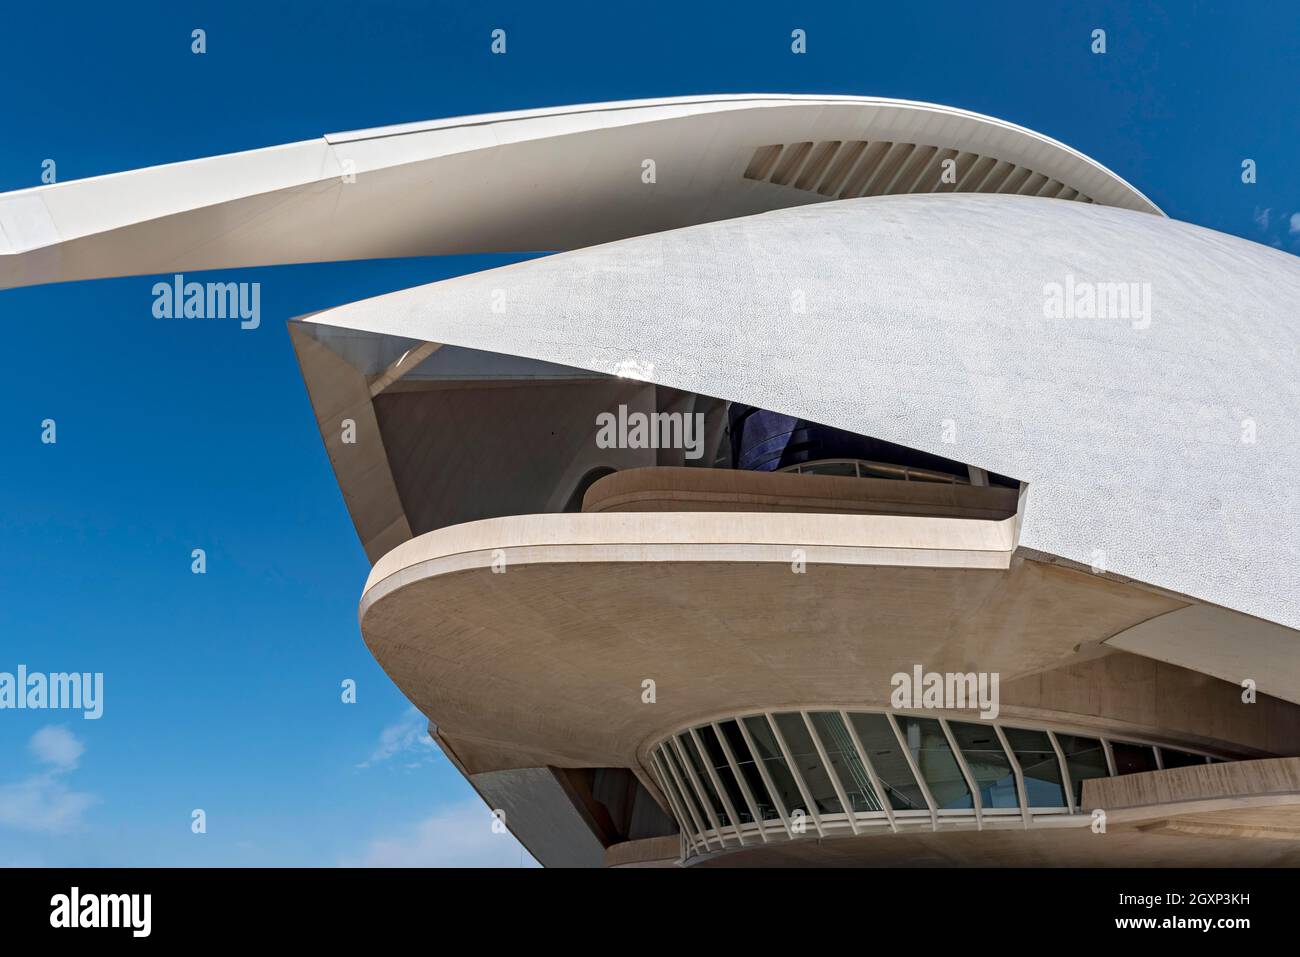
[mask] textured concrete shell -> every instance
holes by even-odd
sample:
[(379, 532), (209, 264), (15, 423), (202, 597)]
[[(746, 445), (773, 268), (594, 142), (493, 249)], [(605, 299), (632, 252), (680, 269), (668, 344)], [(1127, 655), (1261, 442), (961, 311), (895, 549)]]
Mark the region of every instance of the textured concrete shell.
[[(607, 374), (629, 369), (658, 384), (769, 408), (938, 454), (949, 454), (1029, 484), (1019, 545), (1295, 628), (1300, 625), (1300, 453), (1291, 438), (1300, 413), (1295, 305), (1300, 299), (1300, 262), (1280, 252), (1177, 221), (1099, 206), (999, 196), (897, 196), (790, 209), (632, 239), (403, 291), (316, 314), (314, 322), (537, 359)], [(1073, 290), (1090, 284), (1147, 283), (1151, 311), (1146, 318), (1046, 318), (1051, 283)], [(1247, 419), (1258, 439), (1242, 442)], [(493, 311), (502, 293), (508, 308)]]
[[(1053, 139), (1000, 120), (942, 106), (881, 98), (755, 94), (632, 101), (473, 116), (337, 134), (302, 142), (21, 190), (0, 196), (0, 288), (89, 278), (290, 263), (480, 252), (570, 249), (682, 226), (840, 198), (923, 192), (975, 192), (1044, 196), (1159, 213), (1146, 197), (1101, 165)], [(644, 176), (647, 159), (655, 163), (653, 183)], [(953, 181), (944, 181), (944, 162), (952, 162)]]

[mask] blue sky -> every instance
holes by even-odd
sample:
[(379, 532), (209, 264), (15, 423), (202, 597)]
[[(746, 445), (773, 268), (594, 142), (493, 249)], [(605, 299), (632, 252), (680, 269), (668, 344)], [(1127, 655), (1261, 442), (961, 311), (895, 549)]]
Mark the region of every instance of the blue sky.
[[(90, 722), (71, 712), (0, 711), (0, 864), (321, 865), (368, 863), (517, 865), (528, 860), (511, 838), (493, 834), (469, 787), (423, 737), (423, 724), (365, 651), (356, 623), (356, 602), (368, 570), (321, 445), (283, 321), (305, 312), (510, 261), (499, 256), (223, 271), (222, 278), (262, 283), (262, 326), (155, 321), (148, 276), (0, 292), (4, 353), (0, 390), (0, 669), (104, 672), (104, 717)], [(1290, 168), (1300, 139), (1300, 8), (1293, 4), (1128, 3), (700, 4), (179, 3), (16, 5), (0, 38), (0, 191), (37, 186), (47, 157), (65, 180), (316, 137), (328, 132), (462, 114), (601, 100), (721, 92), (815, 92), (878, 95), (934, 101), (990, 114), (1054, 136), (1110, 166), (1174, 217), (1300, 252), (1300, 183)], [(1092, 55), (1088, 38), (1095, 27), (1107, 29), (1108, 53)], [(508, 54), (490, 55), (489, 32), (507, 29)], [(207, 549), (208, 574), (190, 574), (190, 550)], [(808, 54), (790, 53), (790, 30), (807, 30)], [(189, 53), (193, 28), (207, 29), (208, 53)], [(40, 443), (40, 422), (58, 421), (57, 445)], [(342, 679), (358, 681), (357, 704), (340, 702)], [(1258, 183), (1241, 184), (1242, 159), (1257, 161)], [(192, 809), (206, 810), (207, 834), (191, 834)]]

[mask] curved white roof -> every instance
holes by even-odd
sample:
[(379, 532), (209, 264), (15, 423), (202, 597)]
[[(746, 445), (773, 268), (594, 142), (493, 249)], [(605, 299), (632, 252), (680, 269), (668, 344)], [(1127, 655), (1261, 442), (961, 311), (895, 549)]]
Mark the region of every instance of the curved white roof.
[[(1099, 164), (1055, 140), (1003, 121), (943, 106), (882, 98), (753, 94), (631, 101), (475, 116), (331, 135), (302, 142), (0, 194), (0, 287), (101, 277), (288, 263), (478, 252), (571, 249), (667, 229), (833, 199), (921, 192), (991, 192), (1059, 198), (1160, 213), (1146, 197)], [(642, 178), (645, 160), (654, 160), (654, 183)]]
[[(537, 359), (607, 373), (625, 370), (662, 385), (781, 411), (971, 463), (1029, 483), (1020, 545), (1294, 627), (1300, 626), (1300, 451), (1293, 437), (1300, 412), (1295, 304), (1300, 301), (1300, 261), (1276, 250), (1169, 219), (1094, 206), (999, 196), (909, 196), (847, 201), (787, 210), (635, 238), (410, 289), (315, 314), (315, 322)], [(1138, 284), (1129, 318), (1046, 318), (1053, 283), (1076, 294), (1093, 284)]]

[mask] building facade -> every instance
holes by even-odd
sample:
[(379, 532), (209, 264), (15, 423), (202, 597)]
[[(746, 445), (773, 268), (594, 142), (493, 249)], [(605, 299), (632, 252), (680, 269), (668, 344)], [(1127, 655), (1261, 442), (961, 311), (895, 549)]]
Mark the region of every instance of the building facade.
[(0, 195), (0, 286), (293, 262), (494, 251), (554, 251), (554, 255), (345, 305), (290, 322), (289, 330), (325, 447), (372, 571), (360, 595), (360, 632), (381, 666), (424, 714), (441, 748), (538, 860), (550, 866), (904, 865), (1276, 865), (1300, 863), (1300, 457), (1289, 437), (1300, 417), (1297, 260), (1272, 249), (1170, 219), (1133, 186), (1068, 146), (1014, 125), (947, 107), (874, 98), (754, 95), (597, 104), (393, 127)]

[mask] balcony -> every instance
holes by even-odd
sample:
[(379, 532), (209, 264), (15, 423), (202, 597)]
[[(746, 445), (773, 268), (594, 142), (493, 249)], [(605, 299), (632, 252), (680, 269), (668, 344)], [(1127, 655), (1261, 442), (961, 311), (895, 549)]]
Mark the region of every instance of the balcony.
[[(1019, 494), (1017, 489), (1000, 486), (974, 486), (961, 479), (920, 469), (848, 460), (837, 460), (793, 466), (791, 470), (775, 472), (679, 467), (656, 467), (629, 469), (600, 478), (585, 492), (582, 512), (785, 512), (917, 516), (1001, 521), (1016, 514)], [(824, 475), (822, 469), (842, 473)]]

